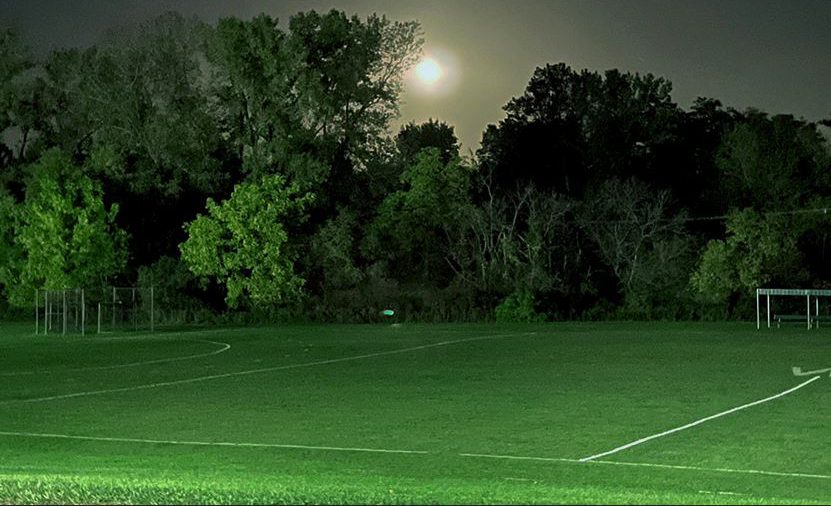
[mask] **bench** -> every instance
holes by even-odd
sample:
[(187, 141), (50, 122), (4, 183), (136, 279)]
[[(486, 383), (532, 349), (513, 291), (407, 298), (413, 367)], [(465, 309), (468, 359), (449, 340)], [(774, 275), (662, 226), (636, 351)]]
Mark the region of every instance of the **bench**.
[[(793, 314), (774, 314), (772, 319), (777, 322), (777, 328), (780, 327), (782, 322), (787, 322), (791, 321), (805, 323), (808, 315), (802, 314), (803, 315)], [(813, 326), (821, 322), (831, 322), (831, 316), (819, 316), (811, 315), (811, 322)]]
[(815, 328), (819, 328), (819, 322), (831, 322), (831, 316), (812, 316), (811, 320), (813, 325)]

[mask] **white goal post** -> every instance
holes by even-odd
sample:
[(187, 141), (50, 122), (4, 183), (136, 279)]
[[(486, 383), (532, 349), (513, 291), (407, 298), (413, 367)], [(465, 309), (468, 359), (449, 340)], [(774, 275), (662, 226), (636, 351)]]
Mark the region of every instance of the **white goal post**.
[(86, 317), (85, 290), (80, 288), (46, 289), (35, 289), (35, 334), (49, 335), (73, 333), (78, 332), (85, 334)]
[(87, 325), (93, 326), (90, 330), (102, 333), (115, 331), (140, 330), (155, 331), (157, 315), (154, 287), (102, 287), (98, 289), (71, 288), (53, 289), (34, 289), (35, 335), (65, 335), (73, 333), (86, 334)]
[(148, 330), (154, 333), (156, 316), (155, 312), (154, 287), (118, 287), (114, 286), (106, 289), (97, 305), (97, 333), (111, 332), (117, 330)]
[[(771, 296), (780, 296), (805, 297), (806, 301), (806, 311), (804, 320), (809, 330), (813, 327), (819, 328), (819, 297), (831, 297), (831, 290), (817, 289), (792, 289), (770, 288), (756, 288), (756, 316), (757, 330), (761, 328), (761, 305), (760, 300), (763, 295), (766, 297), (766, 305), (767, 327), (771, 328)], [(786, 316), (797, 316), (795, 315), (784, 315), (779, 317), (779, 321)], [(813, 315), (811, 304), (813, 298), (814, 308)]]

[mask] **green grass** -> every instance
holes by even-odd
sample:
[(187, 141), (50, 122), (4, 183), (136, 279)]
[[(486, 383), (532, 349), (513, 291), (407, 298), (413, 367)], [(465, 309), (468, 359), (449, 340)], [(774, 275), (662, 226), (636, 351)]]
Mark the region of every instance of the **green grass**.
[[(811, 331), (791, 327), (757, 332), (752, 324), (565, 323), (528, 325), (285, 326), (79, 337), (34, 337), (30, 327), (0, 323), (0, 503), (662, 503), (711, 504), (828, 503), (831, 499), (831, 459), (827, 452), (831, 404), (831, 379), (826, 376), (791, 394), (628, 449), (589, 463), (577, 460), (786, 390), (810, 378), (792, 376), (791, 366), (813, 369), (831, 367), (831, 328)], [(355, 448), (422, 453), (357, 452)]]

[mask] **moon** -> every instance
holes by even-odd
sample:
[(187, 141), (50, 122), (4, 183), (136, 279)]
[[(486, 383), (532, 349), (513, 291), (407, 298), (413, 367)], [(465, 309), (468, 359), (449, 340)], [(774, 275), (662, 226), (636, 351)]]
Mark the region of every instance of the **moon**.
[(442, 68), (437, 61), (429, 57), (421, 61), (416, 67), (415, 71), (418, 78), (423, 84), (432, 85), (441, 79), (444, 73)]
[(429, 47), (417, 63), (408, 69), (403, 76), (409, 90), (416, 96), (432, 99), (442, 99), (448, 97), (457, 89), (461, 75), (461, 64), (453, 51), (440, 47)]

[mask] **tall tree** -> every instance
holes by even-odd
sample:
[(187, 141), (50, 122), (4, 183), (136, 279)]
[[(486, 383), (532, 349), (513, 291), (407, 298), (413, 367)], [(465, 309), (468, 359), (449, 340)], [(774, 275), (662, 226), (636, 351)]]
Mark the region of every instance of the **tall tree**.
[(738, 208), (751, 207), (757, 210), (786, 210), (805, 205), (816, 194), (831, 196), (831, 174), (828, 170), (830, 158), (826, 143), (814, 124), (799, 121), (788, 115), (769, 116), (759, 111), (749, 110), (741, 121), (726, 135), (718, 153), (719, 181), (723, 196), (730, 206)]
[(749, 208), (732, 212), (727, 222), (727, 237), (722, 240), (713, 240), (708, 243), (691, 277), (691, 283), (701, 301), (717, 305), (724, 309), (724, 315), (749, 316), (747, 303), (751, 298), (755, 289), (770, 283), (780, 286), (799, 286), (807, 282), (807, 275), (798, 246), (799, 237), (804, 231), (804, 221), (794, 215), (762, 214)]
[(670, 192), (666, 190), (654, 191), (645, 184), (633, 178), (622, 180), (613, 178), (608, 180), (584, 202), (583, 229), (596, 245), (601, 258), (617, 279), (622, 297), (628, 310), (636, 313), (647, 312), (654, 304), (663, 302), (655, 299), (662, 297), (675, 298), (683, 291), (686, 277), (685, 262), (689, 257), (689, 246), (682, 229), (684, 214), (673, 209)]
[(358, 265), (360, 240), (362, 235), (362, 228), (354, 212), (348, 209), (342, 209), (335, 217), (327, 221), (312, 238), (309, 245), (309, 253), (312, 258), (310, 264), (322, 271), (319, 275), (318, 286), (311, 288), (325, 297), (331, 291), (351, 288), (357, 285), (364, 277), (364, 273)]
[(90, 168), (107, 180), (121, 185), (135, 194), (157, 194), (165, 198), (176, 197), (186, 191), (215, 191), (223, 176), (214, 157), (220, 140), (209, 108), (204, 61), (203, 25), (174, 13), (168, 13), (147, 22), (110, 33), (105, 39), (89, 49), (53, 53), (46, 64), (48, 85), (52, 94), (52, 131), (47, 133), (55, 143), (89, 161)]
[(401, 177), (402, 189), (389, 195), (380, 206), (377, 217), (370, 226), (366, 239), (365, 248), (369, 256), (387, 263), (395, 279), (417, 279), (428, 284), (445, 285), (449, 280), (450, 274), (445, 260), (448, 244), (447, 230), (452, 227), (455, 218), (469, 202), (471, 169), (457, 158), (443, 164), (440, 151), (435, 148), (428, 148), (421, 151), (415, 163)]
[(295, 273), (294, 264), (300, 252), (291, 250), (285, 225), (286, 221), (303, 219), (303, 209), (312, 201), (312, 195), (302, 191), (296, 183), (288, 184), (282, 175), (269, 175), (256, 182), (248, 182), (237, 185), (230, 198), (217, 205), (211, 198), (207, 202), (207, 212), (186, 225), (188, 238), (180, 247), (183, 259), (193, 273), (199, 276), (214, 277), (226, 287), (226, 303), (233, 308), (243, 305), (266, 306), (291, 301), (299, 296), (304, 280)]
[[(486, 305), (492, 305), (511, 293), (534, 297), (541, 294), (553, 300), (561, 296), (575, 300), (580, 290), (572, 282), (582, 266), (579, 239), (571, 220), (575, 202), (556, 194), (537, 190), (532, 186), (506, 194), (495, 192), (488, 174), (477, 173), (474, 183), (487, 197), (478, 205), (466, 205), (454, 218), (454, 225), (451, 229), (447, 260), (456, 274), (458, 283), (483, 296)], [(570, 308), (554, 303), (559, 306), (548, 308), (557, 313), (569, 312)], [(583, 279), (581, 283), (588, 284), (590, 279)]]
[(386, 196), (402, 188), (401, 176), (410, 167), (417, 163), (417, 159), (422, 150), (429, 148), (435, 148), (439, 150), (441, 162), (447, 164), (453, 159), (459, 158), (459, 143), (452, 125), (431, 119), (426, 122), (418, 124), (410, 122), (402, 126), (387, 150), (379, 151), (372, 162), (367, 166), (366, 175), (368, 179), (369, 196), (365, 194), (364, 198), (377, 199), (376, 207)]
[[(303, 49), (290, 42), (286, 33), (279, 28), (278, 20), (262, 14), (249, 21), (232, 18), (221, 19), (210, 34), (208, 56), (211, 63), (212, 94), (216, 96), (217, 118), (224, 137), (228, 139), (229, 149), (241, 166), (237, 168), (238, 173), (256, 180), (264, 175), (279, 172), (288, 172), (285, 167), (293, 155), (311, 151), (313, 137), (303, 123), (303, 110), (310, 107), (303, 83)], [(298, 174), (285, 174), (304, 180), (319, 181), (325, 168), (309, 159), (307, 164), (297, 164)]]
[(438, 120), (429, 119), (428, 121), (420, 124), (411, 121), (402, 127), (396, 136), (395, 141), (398, 152), (403, 161), (409, 165), (416, 161), (417, 153), (426, 148), (435, 148), (439, 150), (441, 162), (447, 164), (450, 160), (459, 157), (459, 143), (454, 131), (454, 127)]
[(13, 115), (17, 99), (14, 81), (22, 73), (32, 66), (25, 49), (16, 32), (9, 29), (0, 29), (0, 133), (15, 123)]
[[(263, 14), (247, 22), (232, 18), (221, 20), (212, 36), (209, 55), (213, 65), (220, 123), (242, 167), (242, 175), (255, 182), (265, 174), (281, 174), (316, 195), (315, 202), (309, 206), (310, 220), (287, 224), (290, 241), (298, 247), (303, 243), (325, 244), (329, 232), (339, 236), (348, 223), (367, 220), (380, 196), (374, 194), (368, 168), (382, 166), (388, 144), (385, 139), (388, 122), (397, 112), (402, 73), (415, 59), (422, 43), (418, 24), (413, 22), (398, 23), (375, 15), (362, 19), (333, 10), (325, 14), (307, 12), (291, 17), (287, 32), (280, 29), (277, 20)], [(336, 253), (325, 247), (316, 248), (318, 255), (305, 255), (299, 259), (298, 270), (311, 280), (309, 287), (315, 289), (325, 284), (323, 280), (336, 278), (331, 269), (313, 263), (324, 258), (355, 253), (356, 248), (344, 247)], [(360, 261), (353, 256), (348, 265), (356, 265)]]
[(724, 137), (743, 116), (732, 108), (725, 109), (718, 99), (698, 97), (684, 117), (683, 138), (683, 149), (677, 154), (683, 158), (679, 161), (685, 168), (683, 186), (676, 188), (675, 195), (684, 205), (691, 206), (701, 212), (693, 214), (719, 214), (728, 210), (720, 200), (718, 188), (719, 175), (718, 177), (717, 156)]
[(44, 66), (45, 97), (40, 106), (44, 120), (41, 137), (47, 145), (60, 146), (86, 167), (86, 172), (103, 185), (107, 201), (120, 203), (119, 223), (131, 236), (132, 267), (153, 262), (161, 256), (176, 254), (176, 244), (183, 239), (181, 223), (194, 216), (208, 195), (229, 193), (234, 181), (212, 109), (204, 45), (205, 25), (173, 13), (168, 13), (149, 21), (112, 32), (89, 49), (52, 52)]
[(22, 252), (19, 247), (15, 244), (15, 233), (18, 227), (17, 222), (19, 214), (18, 206), (14, 198), (9, 195), (5, 190), (0, 187), (0, 299), (8, 299), (5, 286), (6, 283), (13, 282), (20, 264)]
[(344, 157), (357, 167), (363, 166), (365, 157), (370, 155), (377, 139), (384, 136), (389, 122), (398, 112), (398, 95), (401, 89), (403, 72), (416, 62), (422, 43), (419, 24), (415, 22), (393, 22), (383, 16), (370, 15), (365, 20), (334, 10), (323, 15), (313, 11), (295, 15), (290, 19), (289, 28), (292, 40), (304, 49), (307, 90), (312, 98), (308, 119), (312, 129), (325, 143), (331, 155)]
[(532, 182), (542, 189), (550, 189), (566, 195), (580, 196), (588, 185), (601, 182), (610, 177), (634, 177), (664, 187), (673, 185), (670, 155), (676, 142), (682, 112), (670, 97), (671, 85), (668, 81), (651, 75), (625, 74), (615, 70), (606, 71), (603, 75), (585, 70), (578, 73), (561, 63), (536, 69), (523, 95), (513, 99), (505, 106), (506, 116), (498, 125), (489, 125), (483, 136), (482, 147), (478, 153), (481, 162), (494, 171), (496, 185), (507, 190)]
[[(49, 150), (37, 163), (30, 167), (30, 179), (27, 185), (25, 202), (11, 211), (14, 217), (14, 247), (4, 255), (9, 262), (0, 272), (0, 284), (5, 285), (11, 303), (23, 307), (31, 305), (33, 292), (37, 288), (101, 287), (123, 268), (126, 260), (125, 234), (114, 225), (118, 207), (117, 203), (108, 208), (103, 204), (101, 186), (82, 173), (69, 156), (57, 150)], [(7, 199), (5, 209), (10, 207)]]
[[(389, 121), (396, 113), (402, 73), (414, 60), (422, 43), (417, 22), (391, 22), (384, 17), (370, 16), (365, 20), (333, 10), (325, 15), (312, 11), (292, 16), (287, 33), (280, 29), (277, 20), (263, 14), (247, 22), (231, 17), (220, 21), (212, 37), (210, 57), (215, 67), (215, 78), (222, 122), (242, 161), (245, 172), (256, 178), (266, 173), (280, 172), (313, 187), (331, 179), (348, 179), (354, 166), (362, 166), (385, 132)], [(304, 156), (307, 163), (289, 163), (292, 158)], [(299, 172), (289, 173), (291, 166)], [(341, 168), (346, 175), (336, 174)]]
[[(33, 131), (35, 116), (33, 112), (33, 97), (36, 91), (31, 77), (26, 72), (34, 65), (16, 32), (6, 29), (0, 29), (0, 187), (13, 184), (21, 178), (17, 170), (25, 159)], [(12, 188), (17, 191), (22, 188)]]

